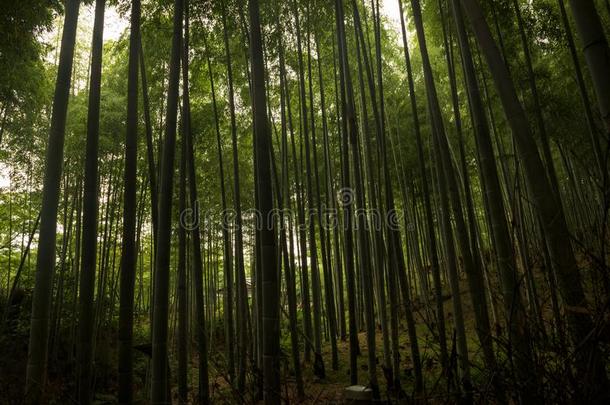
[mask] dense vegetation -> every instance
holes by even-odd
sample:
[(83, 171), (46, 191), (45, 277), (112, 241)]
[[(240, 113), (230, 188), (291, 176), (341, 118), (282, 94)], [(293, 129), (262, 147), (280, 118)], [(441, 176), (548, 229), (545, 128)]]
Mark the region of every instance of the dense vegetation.
[[(352, 395), (390, 403), (609, 403), (610, 283), (608, 243), (610, 123), (610, 2), (606, 0), (283, 0), (108, 0), (0, 1), (0, 403), (334, 403)], [(119, 37), (104, 38), (108, 21), (123, 30)], [(350, 394), (343, 389), (360, 384), (366, 390)]]

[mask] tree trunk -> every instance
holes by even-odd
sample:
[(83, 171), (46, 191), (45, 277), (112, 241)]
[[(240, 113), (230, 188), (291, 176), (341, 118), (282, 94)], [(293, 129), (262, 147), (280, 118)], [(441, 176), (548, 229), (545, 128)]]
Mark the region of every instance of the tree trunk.
[(119, 327), (119, 386), (120, 402), (129, 403), (133, 402), (133, 360), (132, 356), (133, 336), (133, 315), (136, 256), (135, 234), (136, 228), (137, 157), (138, 133), (138, 53), (140, 45), (140, 0), (132, 0), (132, 6), (129, 60), (127, 123), (125, 158), (124, 187), (123, 232), (121, 255), (120, 300)]
[[(179, 189), (179, 223), (177, 228), (178, 240), (177, 291), (178, 332), (177, 341), (177, 356), (178, 370), (177, 375), (179, 404), (186, 404), (188, 399), (187, 363), (188, 359), (187, 346), (188, 321), (187, 280), (186, 268), (187, 264), (187, 236), (185, 228), (189, 225), (185, 216), (187, 208), (187, 145), (191, 137), (188, 65), (189, 27), (189, 0), (184, 0), (184, 33), (182, 59), (182, 96), (182, 130), (180, 146)], [(193, 217), (191, 221), (197, 221), (198, 217)]]
[(79, 394), (79, 402), (86, 405), (91, 402), (91, 378), (93, 362), (93, 327), (95, 322), (94, 313), (94, 297), (98, 230), (97, 232), (98, 212), (98, 155), (100, 108), (100, 92), (102, 69), (102, 58), (105, 0), (97, 0), (96, 5), (92, 45), (91, 72), (87, 126), (87, 141), (85, 163), (85, 172), (83, 202), (82, 237), (82, 268), (80, 272), (79, 317), (79, 380), (78, 384)]
[(151, 217), (153, 232), (153, 244), (156, 239), (157, 231), (158, 202), (157, 173), (154, 154), (152, 121), (150, 115), (150, 108), (148, 88), (146, 72), (141, 36), (140, 37), (139, 57), (140, 61), (140, 71), (142, 87), (142, 96), (146, 138), (146, 145), (149, 183), (150, 187), (151, 209)]
[(265, 404), (280, 404), (280, 364), (279, 347), (280, 341), (279, 318), (279, 288), (277, 262), (276, 235), (276, 225), (273, 218), (270, 214), (273, 208), (273, 193), (271, 181), (270, 166), (270, 131), (266, 109), (267, 105), (259, 6), (258, 0), (249, 0), (250, 29), (250, 57), (252, 72), (252, 103), (254, 122), (254, 141), (258, 176), (255, 180), (255, 186), (258, 190), (258, 208), (262, 221), (257, 224), (260, 229), (262, 286), (263, 307), (263, 362), (264, 396)]
[(205, 405), (209, 403), (208, 342), (206, 332), (206, 314), (204, 306), (203, 262), (201, 249), (202, 249), (200, 220), (194, 152), (194, 138), (191, 123), (190, 94), (188, 73), (189, 65), (188, 55), (189, 49), (189, 2), (185, 0), (185, 34), (183, 48), (183, 63), (182, 70), (184, 90), (183, 95), (184, 105), (183, 109), (184, 119), (183, 135), (186, 142), (187, 177), (190, 201), (191, 223), (190, 227), (192, 246), (192, 277), (195, 288), (195, 296), (196, 336), (199, 354), (198, 359), (198, 402)]
[(228, 98), (230, 113), (232, 146), (233, 164), (234, 197), (235, 219), (235, 258), (237, 290), (237, 309), (238, 343), (239, 362), (238, 367), (238, 389), (243, 390), (245, 386), (247, 346), (247, 327), (246, 329), (248, 307), (243, 252), (243, 236), (240, 183), (236, 119), (235, 114), (235, 107), (233, 81), (233, 75), (225, 8), (223, 7), (223, 31), (227, 71)]
[(345, 30), (343, 0), (335, 0), (335, 13), (339, 61), (341, 116), (342, 171), (343, 187), (340, 198), (343, 205), (343, 223), (345, 234), (345, 265), (347, 284), (348, 306), (348, 324), (350, 343), (350, 381), (353, 386), (358, 383), (358, 370), (357, 357), (359, 353), (359, 348), (357, 332), (356, 285), (354, 264), (353, 215), (349, 158), (348, 151), (348, 142), (349, 138), (348, 127), (352, 133), (356, 130), (354, 126), (355, 122), (352, 100), (348, 106), (346, 94), (346, 83), (350, 74), (349, 69), (348, 54)]
[(175, 0), (174, 5), (173, 29), (167, 102), (167, 114), (161, 167), (158, 221), (158, 229), (154, 277), (155, 281), (154, 302), (152, 326), (152, 366), (151, 399), (152, 404), (167, 404), (171, 399), (167, 398), (168, 390), (168, 350), (167, 346), (168, 322), (169, 276), (172, 221), (172, 205), (174, 165), (178, 100), (182, 35), (183, 11), (183, 0)]
[[(571, 0), (569, 1), (583, 49), (584, 54), (593, 82), (598, 101), (600, 112), (606, 126), (606, 132), (610, 134), (610, 49), (603, 28), (600, 17), (595, 8), (594, 0)], [(607, 164), (604, 160), (604, 169)], [(608, 156), (604, 156), (605, 161)]]
[(52, 284), (55, 262), (56, 223), (63, 164), (65, 129), (76, 35), (80, 0), (68, 0), (65, 7), (65, 17), (54, 97), (50, 129), (46, 152), (42, 198), (41, 218), (36, 267), (36, 277), (32, 303), (32, 309), (25, 389), (26, 394), (25, 403), (40, 403), (46, 381), (46, 374), (49, 327), (49, 311), (51, 306)]

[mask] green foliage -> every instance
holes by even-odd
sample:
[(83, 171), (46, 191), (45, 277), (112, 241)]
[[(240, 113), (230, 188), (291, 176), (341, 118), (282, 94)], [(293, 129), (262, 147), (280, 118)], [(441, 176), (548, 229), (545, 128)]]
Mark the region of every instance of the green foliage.
[(61, 2), (57, 0), (25, 0), (21, 1), (4, 1), (0, 3), (0, 104), (4, 105), (15, 103), (14, 107), (20, 107), (30, 102), (36, 102), (41, 95), (38, 91), (39, 84), (44, 76), (44, 67), (40, 60), (45, 51), (45, 45), (40, 42), (39, 38), (42, 33), (51, 28), (54, 16), (61, 10)]
[[(60, 39), (62, 2), (55, 0), (0, 1), (0, 177), (11, 181), (0, 192), (0, 291), (4, 297), (14, 279), (24, 245), (38, 211), (56, 68), (57, 45)], [(299, 11), (303, 41), (311, 31), (314, 116), (318, 145), (319, 174), (324, 173), (320, 87), (324, 89), (328, 123), (333, 189), (341, 188), (340, 158), (341, 128), (338, 113), (336, 42), (333, 2), (324, 0), (261, 2), (269, 106), (275, 162), (280, 166), (280, 107), (279, 46), (281, 38), (285, 53), (291, 116), (298, 161), (303, 141), (300, 114), (297, 44), (293, 4)], [(232, 151), (225, 54), (219, 1), (192, 2), (191, 15), (190, 73), (191, 114), (200, 211), (218, 213), (221, 207), (219, 163), (210, 76), (214, 77), (228, 205), (233, 206)], [(558, 143), (586, 167), (592, 152), (584, 116), (556, 0), (527, 1), (520, 0), (543, 111), (556, 163), (561, 161)], [(127, 75), (129, 37), (127, 30), (117, 39), (104, 42), (100, 127), (100, 222), (114, 216), (112, 226), (99, 226), (100, 243), (115, 256), (98, 269), (116, 276), (119, 268), (124, 142), (126, 129)], [(411, 209), (412, 199), (420, 205), (421, 184), (401, 38), (394, 24), (384, 21), (381, 38), (389, 164), (399, 210)], [(482, 218), (484, 211), (472, 126), (453, 23), (447, 23), (450, 50), (444, 46), (441, 15), (450, 16), (447, 0), (422, 0), (429, 53), (450, 143), (458, 145), (445, 54), (451, 50), (455, 59), (459, 99), (467, 160), (477, 212)], [(230, 47), (234, 76), (242, 205), (246, 209), (254, 207), (253, 136), (245, 1), (226, 0)], [(172, 32), (172, 1), (155, 0), (142, 2), (142, 42), (150, 102), (155, 160), (158, 164), (165, 123), (168, 67)], [(87, 120), (91, 27), (84, 23), (79, 26), (72, 91), (66, 126), (64, 178), (60, 210), (78, 209), (76, 196), (82, 183)], [(143, 107), (139, 102), (138, 208), (142, 214), (137, 282), (143, 288), (138, 293), (136, 342), (147, 342), (152, 253), (149, 194)], [(512, 0), (482, 2), (494, 34), (500, 44), (534, 127), (533, 104)], [(510, 132), (486, 65), (478, 59), (478, 50), (472, 47), (496, 144), (502, 146), (505, 154), (496, 153), (511, 171), (515, 169)], [(361, 99), (370, 100), (367, 85), (362, 95), (357, 84), (358, 70), (351, 1), (345, 1), (347, 41), (361, 136), (369, 136), (375, 148), (379, 146), (369, 105), (369, 128), (364, 128)], [(408, 32), (426, 158), (431, 155), (431, 136), (421, 59), (414, 32)], [(64, 282), (67, 293), (58, 316), (71, 323), (75, 304), (77, 235), (71, 234)], [(218, 214), (204, 237), (207, 265), (221, 281), (224, 275)], [(374, 44), (370, 2), (357, 0), (362, 15), (367, 46)], [(34, 242), (19, 284), (29, 293), (34, 283), (33, 264), (37, 250)], [(252, 275), (251, 260), (254, 248), (252, 232), (245, 233), (247, 275)], [(96, 299), (108, 307), (115, 304), (113, 280)], [(129, 16), (129, 0), (109, 2), (124, 17)], [(304, 176), (303, 166), (294, 171), (292, 151), (289, 152), (288, 177)], [(135, 373), (146, 378), (146, 359), (138, 357)], [(115, 353), (105, 345), (107, 366), (113, 365)], [(487, 229), (481, 229), (482, 249), (490, 245)], [(108, 328), (116, 321), (117, 313), (110, 310), (106, 318)], [(21, 320), (15, 333), (23, 338), (27, 321)], [(283, 334), (282, 351), (289, 353), (289, 335)], [(66, 228), (58, 231), (58, 253)], [(222, 336), (222, 322), (217, 322), (215, 333)], [(318, 60), (321, 64), (323, 83), (318, 80)], [(372, 166), (380, 166), (380, 157), (375, 154)]]

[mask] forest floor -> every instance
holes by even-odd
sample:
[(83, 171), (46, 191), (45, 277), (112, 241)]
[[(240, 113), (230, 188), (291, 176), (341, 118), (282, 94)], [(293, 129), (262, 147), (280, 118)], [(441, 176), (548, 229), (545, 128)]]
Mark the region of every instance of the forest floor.
[[(349, 340), (337, 340), (339, 367), (334, 371), (331, 366), (331, 348), (328, 342), (323, 345), (322, 354), (325, 364), (326, 377), (322, 380), (315, 376), (313, 370), (313, 361), (303, 363), (305, 397), (298, 399), (290, 357), (290, 339), (288, 332), (282, 336), (282, 398), (293, 404), (343, 404), (343, 392), (349, 384)], [(29, 308), (30, 303), (26, 298), (16, 327), (9, 333), (0, 333), (0, 403), (16, 404), (21, 403), (27, 356), (29, 313), (24, 308)], [(67, 322), (58, 333), (59, 341), (51, 343), (47, 390), (48, 397), (59, 399), (54, 403), (61, 404), (76, 403), (75, 353), (69, 353), (70, 341), (75, 338), (73, 325)], [(438, 362), (438, 348), (435, 335), (435, 327), (426, 313), (426, 306), (415, 301), (415, 310), (418, 339), (428, 403), (452, 403), (447, 394), (446, 379), (440, 379), (441, 370)], [(99, 330), (96, 346), (96, 391), (94, 404), (98, 405), (115, 403), (118, 384), (116, 365), (117, 354), (116, 329)], [(211, 342), (211, 353), (215, 354), (209, 363), (210, 375), (210, 392), (213, 404), (228, 404), (253, 403), (251, 391), (238, 392), (227, 382), (227, 378), (219, 370), (223, 369), (225, 350), (221, 327), (216, 341)], [(462, 280), (461, 291), (472, 369), (472, 378), (475, 386), (485, 386), (480, 367), (479, 343), (475, 333), (472, 306), (466, 283)], [(399, 335), (401, 358), (400, 380), (404, 391), (409, 397), (413, 394), (414, 380), (406, 323), (401, 321)], [(134, 355), (135, 395), (136, 403), (146, 404), (150, 366), (148, 357), (137, 351)], [(381, 398), (387, 401), (389, 397), (386, 378), (382, 367), (383, 359), (383, 338), (380, 325), (376, 327), (377, 373)], [(358, 336), (361, 353), (358, 357), (358, 381), (364, 385), (369, 381), (368, 370), (366, 333), (362, 331)], [(189, 371), (189, 394), (194, 404), (197, 390), (198, 359), (194, 355), (190, 358)], [(445, 314), (448, 332), (452, 331), (453, 313), (450, 295), (444, 295)], [(147, 341), (146, 319), (142, 318), (140, 325), (135, 328), (135, 342)], [(172, 372), (172, 392), (177, 404), (177, 390), (175, 378), (175, 359), (170, 357)], [(481, 403), (486, 403), (484, 394), (474, 393)], [(448, 337), (449, 351), (453, 352), (454, 342)], [(248, 385), (252, 386), (252, 377), (248, 375)]]
[[(331, 347), (327, 341), (321, 349), (325, 365), (326, 376), (323, 380), (314, 375), (313, 361), (303, 363), (303, 373), (305, 397), (298, 397), (293, 373), (286, 368), (290, 357), (289, 339), (285, 338), (282, 343), (283, 364), (282, 369), (282, 398), (292, 404), (344, 404), (344, 390), (350, 385), (349, 357), (350, 353), (349, 340), (337, 340), (339, 367), (334, 371), (331, 366)], [(426, 390), (432, 394), (426, 397), (428, 403), (451, 403), (451, 399), (446, 394), (445, 380), (440, 378), (442, 370), (438, 361), (438, 346), (434, 324), (430, 323), (430, 318), (425, 312), (425, 305), (419, 304), (416, 308), (417, 333)], [(461, 282), (461, 293), (465, 316), (466, 330), (472, 332), (468, 337), (473, 382), (483, 377), (479, 363), (480, 357), (478, 340), (475, 334), (472, 305), (465, 280)], [(399, 326), (400, 332), (399, 336), (401, 359), (400, 379), (403, 391), (409, 397), (413, 397), (414, 377), (406, 324), (403, 320)], [(376, 330), (377, 375), (382, 403), (399, 403), (394, 400), (395, 395), (388, 392), (388, 386), (383, 367), (383, 335), (379, 323)], [(211, 389), (214, 404), (230, 404), (241, 402), (238, 396), (227, 383), (225, 377), (217, 376)], [(361, 353), (358, 357), (358, 380), (361, 385), (366, 385), (369, 380), (366, 333), (362, 331), (357, 334)], [(450, 295), (444, 295), (445, 314), (448, 330), (451, 330), (453, 312)], [(486, 403), (483, 393), (476, 394), (480, 403)], [(451, 352), (454, 345), (450, 338), (447, 343)]]

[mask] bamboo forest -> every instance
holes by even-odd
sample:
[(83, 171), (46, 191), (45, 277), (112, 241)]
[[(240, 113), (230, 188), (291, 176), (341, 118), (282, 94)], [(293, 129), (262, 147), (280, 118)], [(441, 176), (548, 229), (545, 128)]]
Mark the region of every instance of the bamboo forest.
[(0, 0), (0, 404), (580, 404), (610, 404), (610, 0)]

